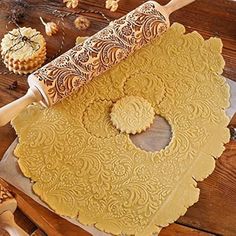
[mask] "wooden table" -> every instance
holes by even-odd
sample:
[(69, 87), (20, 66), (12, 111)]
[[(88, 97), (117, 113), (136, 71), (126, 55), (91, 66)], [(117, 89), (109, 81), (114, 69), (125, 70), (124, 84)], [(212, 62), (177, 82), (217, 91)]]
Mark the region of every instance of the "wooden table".
[[(217, 235), (236, 236), (236, 141), (230, 141), (226, 146), (226, 150), (216, 163), (216, 168), (212, 175), (197, 185), (201, 190), (199, 202), (190, 207), (185, 215), (179, 218), (177, 222), (162, 230), (160, 236), (179, 235), (184, 235), (189, 236), (200, 235), (204, 236), (211, 235)], [(196, 2), (178, 11), (171, 16), (171, 22), (177, 21), (185, 25), (188, 31), (196, 30), (206, 38), (213, 36), (218, 36), (222, 38), (224, 46), (223, 53), (226, 63), (224, 76), (236, 81), (236, 2), (228, 0), (197, 0)], [(20, 26), (30, 26), (40, 31), (45, 35), (43, 27), (39, 20), (40, 15), (47, 21), (53, 21), (57, 22), (61, 20), (50, 13), (55, 9), (70, 12), (77, 12), (82, 9), (96, 10), (102, 12), (111, 19), (117, 18), (144, 2), (140, 0), (121, 0), (119, 10), (113, 14), (104, 8), (104, 1), (98, 0), (87, 0), (81, 1), (79, 7), (74, 10), (67, 9), (61, 0), (54, 1), (44, 0), (1, 0), (0, 9), (0, 39), (7, 31), (5, 26), (9, 20), (9, 16), (17, 9), (24, 10), (20, 16), (21, 21)], [(3, 74), (7, 71), (1, 62), (0, 69), (0, 107), (23, 95), (27, 89), (26, 76), (22, 76)], [(74, 45), (76, 36), (85, 36), (93, 34), (108, 24), (106, 20), (98, 14), (82, 14), (89, 17), (91, 21), (91, 27), (86, 31), (80, 32), (73, 27), (73, 16), (65, 18), (65, 29), (66, 36), (65, 43), (62, 51), (65, 51)], [(16, 136), (14, 130), (8, 125), (0, 129), (0, 158)], [(59, 49), (63, 34), (61, 30), (57, 36), (50, 38), (46, 36), (49, 57), (53, 56)], [(30, 234), (36, 227), (19, 209), (15, 214), (16, 221), (21, 226)], [(18, 81), (18, 86), (15, 91), (7, 89), (14, 81)], [(231, 124), (236, 126), (236, 116), (232, 119)], [(14, 24), (8, 24), (8, 30), (13, 28)], [(165, 0), (160, 0), (161, 5), (168, 2)]]

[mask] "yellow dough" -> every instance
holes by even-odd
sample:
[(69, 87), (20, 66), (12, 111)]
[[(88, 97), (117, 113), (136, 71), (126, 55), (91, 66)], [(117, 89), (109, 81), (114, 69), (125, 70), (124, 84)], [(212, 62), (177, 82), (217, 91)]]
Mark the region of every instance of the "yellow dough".
[(83, 42), (84, 42), (84, 39), (85, 41), (88, 37), (87, 36), (83, 37), (82, 36), (78, 36), (76, 39), (75, 45), (77, 45)]
[[(215, 168), (215, 158), (220, 156), (224, 149), (224, 145), (229, 139), (229, 132), (227, 126), (229, 120), (225, 113), (225, 108), (229, 106), (229, 88), (221, 74), (225, 63), (221, 55), (222, 45), (221, 40), (217, 38), (212, 38), (205, 40), (196, 32), (184, 34), (185, 30), (181, 24), (174, 24), (163, 36), (144, 47), (113, 68), (84, 86), (76, 93), (51, 108), (43, 108), (38, 105), (33, 105), (24, 110), (12, 123), (19, 137), (19, 142), (14, 154), (19, 158), (18, 162), (23, 174), (34, 181), (33, 188), (34, 192), (58, 214), (77, 218), (82, 224), (93, 225), (99, 229), (116, 235), (121, 234), (140, 236), (149, 236), (171, 223), (186, 212), (188, 207), (194, 204), (199, 199), (199, 190), (196, 182), (205, 179)], [(172, 139), (168, 146), (158, 152), (148, 152), (136, 147), (130, 139), (128, 134), (119, 132), (111, 123), (110, 114), (113, 105), (123, 97), (132, 95), (142, 97), (150, 103), (155, 110), (156, 114), (160, 115), (168, 121), (172, 129)]]
[(133, 134), (140, 133), (150, 127), (150, 126), (153, 122), (155, 117), (155, 112), (151, 105), (151, 104), (141, 97), (133, 96), (127, 96), (117, 101), (113, 107), (111, 113), (111, 120), (114, 126), (122, 132), (131, 133)]

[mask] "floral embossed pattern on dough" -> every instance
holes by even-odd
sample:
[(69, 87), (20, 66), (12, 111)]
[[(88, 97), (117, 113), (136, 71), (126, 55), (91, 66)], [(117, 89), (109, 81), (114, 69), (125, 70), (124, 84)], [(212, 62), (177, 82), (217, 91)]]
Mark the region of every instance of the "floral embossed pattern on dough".
[[(229, 87), (221, 76), (224, 64), (221, 54), (222, 44), (220, 39), (212, 38), (205, 40), (196, 32), (184, 34), (185, 28), (179, 24), (174, 24), (163, 36), (144, 47), (118, 65), (81, 88), (77, 93), (51, 108), (46, 109), (36, 105), (31, 105), (12, 122), (19, 137), (19, 143), (15, 151), (21, 169), (25, 175), (34, 181), (33, 188), (34, 192), (53, 209), (59, 214), (77, 218), (82, 224), (95, 225), (98, 229), (115, 234), (120, 234), (145, 236), (157, 232), (186, 212), (187, 208), (197, 201), (199, 196), (196, 180), (203, 180), (213, 171), (215, 164), (214, 158), (219, 157), (224, 149), (224, 145), (229, 139), (229, 133), (227, 129), (228, 120), (224, 110), (229, 104)], [(131, 142), (128, 134), (119, 132), (111, 123), (110, 114), (113, 104), (121, 98), (132, 95), (142, 97), (151, 104), (156, 113), (166, 118), (171, 125), (173, 134), (170, 144), (159, 152), (147, 152), (138, 148)]]

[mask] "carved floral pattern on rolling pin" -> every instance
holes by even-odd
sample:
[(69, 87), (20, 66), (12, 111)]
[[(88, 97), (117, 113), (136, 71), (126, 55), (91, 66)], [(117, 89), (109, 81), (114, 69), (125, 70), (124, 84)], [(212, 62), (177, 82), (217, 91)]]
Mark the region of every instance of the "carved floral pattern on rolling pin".
[(33, 73), (45, 89), (49, 100), (49, 104), (53, 104), (59, 101), (95, 77), (104, 72), (116, 64), (141, 47), (157, 37), (167, 29), (169, 25), (169, 21), (162, 15), (158, 9), (159, 5), (155, 2), (151, 1), (142, 5), (138, 8), (119, 19), (112, 22), (105, 28), (93, 36), (89, 38), (83, 43), (76, 46), (50, 63)]

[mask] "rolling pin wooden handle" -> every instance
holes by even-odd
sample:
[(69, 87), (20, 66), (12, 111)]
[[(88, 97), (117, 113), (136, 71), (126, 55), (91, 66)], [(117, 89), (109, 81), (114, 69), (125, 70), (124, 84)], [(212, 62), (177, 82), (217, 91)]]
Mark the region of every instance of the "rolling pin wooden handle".
[(191, 3), (195, 1), (196, 0), (171, 0), (169, 3), (164, 6), (165, 10), (168, 14), (169, 15), (173, 12)]
[(4, 211), (0, 216), (0, 227), (4, 229), (10, 236), (29, 236), (26, 232), (15, 223), (14, 216), (12, 212), (10, 211)]
[(38, 102), (42, 100), (43, 99), (41, 94), (38, 89), (33, 87), (34, 88), (29, 88), (26, 94), (22, 97), (5, 106), (1, 108), (0, 109), (0, 127), (5, 125), (6, 124), (12, 119), (18, 115), (23, 109), (34, 102)]

